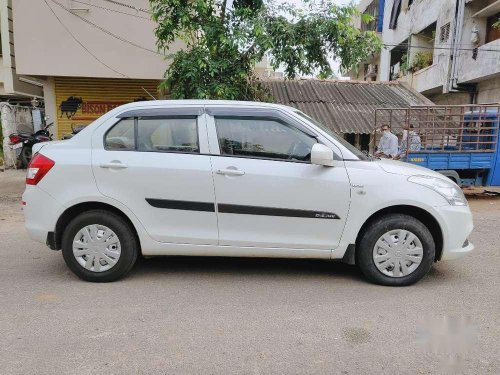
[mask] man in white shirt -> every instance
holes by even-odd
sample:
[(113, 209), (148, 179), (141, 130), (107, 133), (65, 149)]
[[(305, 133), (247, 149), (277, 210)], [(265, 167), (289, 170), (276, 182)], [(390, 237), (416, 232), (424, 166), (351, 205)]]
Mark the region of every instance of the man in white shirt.
[(392, 134), (388, 125), (383, 125), (381, 128), (382, 134), (383, 134), (379, 142), (377, 150), (375, 156), (390, 158), (395, 158), (398, 154), (398, 139), (396, 135)]
[(403, 129), (403, 134), (400, 149), (398, 155), (395, 159), (398, 159), (402, 161), (406, 161), (408, 152), (416, 151), (420, 151), (422, 145), (420, 137), (413, 129), (413, 124), (407, 124), (402, 127)]

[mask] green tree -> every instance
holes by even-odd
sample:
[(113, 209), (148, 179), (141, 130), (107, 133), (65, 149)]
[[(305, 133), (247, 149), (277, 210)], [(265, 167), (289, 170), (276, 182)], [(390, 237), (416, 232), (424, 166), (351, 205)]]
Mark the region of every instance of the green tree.
[[(268, 96), (253, 71), (255, 64), (265, 56), (269, 57), (273, 68), (283, 67), (287, 78), (295, 78), (298, 74), (328, 76), (332, 74), (329, 59), (338, 57), (341, 69), (345, 71), (357, 66), (359, 62), (381, 49), (381, 43), (375, 32), (359, 30), (352, 25), (352, 18), (358, 14), (353, 6), (336, 6), (329, 0), (308, 0), (302, 8), (275, 0), (235, 0), (231, 2), (227, 0), (150, 0), (153, 21), (157, 22), (155, 33), (159, 50), (166, 54), (172, 42), (179, 39), (185, 42), (186, 48), (175, 53), (160, 88), (169, 92), (172, 98), (195, 98), (257, 100), (267, 100)], [(371, 21), (371, 16), (361, 15), (363, 22)]]

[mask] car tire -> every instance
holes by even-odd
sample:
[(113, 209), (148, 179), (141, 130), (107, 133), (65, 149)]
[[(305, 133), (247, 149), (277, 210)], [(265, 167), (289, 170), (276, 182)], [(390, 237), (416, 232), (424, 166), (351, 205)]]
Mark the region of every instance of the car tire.
[[(116, 214), (105, 210), (93, 210), (79, 214), (65, 228), (62, 238), (62, 253), (67, 266), (81, 279), (93, 282), (110, 282), (118, 280), (127, 274), (133, 267), (136, 262), (139, 252), (139, 247), (137, 239), (131, 227), (123, 218)], [(89, 249), (96, 253), (80, 255)], [(74, 244), (81, 244), (82, 249), (75, 249)], [(90, 242), (95, 243), (94, 248), (87, 246)], [(84, 236), (79, 241), (75, 241), (80, 235)], [(95, 238), (84, 243), (86, 238)], [(102, 240), (109, 235), (109, 241)], [(111, 255), (115, 258), (109, 257), (111, 253), (120, 255)], [(108, 242), (114, 244), (106, 246)], [(102, 237), (98, 238), (100, 232)], [(91, 267), (86, 268), (90, 263)]]
[[(407, 286), (415, 283), (428, 273), (434, 261), (435, 255), (435, 242), (428, 228), (419, 220), (411, 216), (403, 214), (388, 214), (377, 219), (368, 225), (357, 244), (356, 257), (356, 262), (367, 279), (375, 284), (390, 286)], [(405, 237), (402, 241), (399, 239)]]

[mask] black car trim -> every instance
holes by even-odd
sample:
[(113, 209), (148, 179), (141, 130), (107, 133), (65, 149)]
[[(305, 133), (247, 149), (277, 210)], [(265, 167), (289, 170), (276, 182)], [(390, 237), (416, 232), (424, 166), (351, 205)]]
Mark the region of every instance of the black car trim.
[[(221, 203), (217, 205), (218, 213), (270, 216), (291, 217), (322, 219), (341, 219), (338, 215), (330, 212), (295, 209), (271, 207), (255, 206), (228, 204)], [(152, 206), (158, 208), (195, 211), (211, 212), (215, 212), (215, 204), (210, 202), (184, 201), (146, 198), (146, 201)]]
[(146, 198), (146, 201), (152, 206), (157, 208), (172, 209), (181, 210), (196, 211), (211, 212), (215, 212), (215, 204), (210, 202), (183, 201), (179, 200), (174, 200), (156, 199)]
[(319, 211), (296, 209), (269, 207), (255, 206), (239, 205), (229, 204), (218, 204), (218, 212), (222, 213), (241, 214), (255, 215), (272, 216), (294, 217), (324, 219), (340, 219), (340, 217), (334, 213)]

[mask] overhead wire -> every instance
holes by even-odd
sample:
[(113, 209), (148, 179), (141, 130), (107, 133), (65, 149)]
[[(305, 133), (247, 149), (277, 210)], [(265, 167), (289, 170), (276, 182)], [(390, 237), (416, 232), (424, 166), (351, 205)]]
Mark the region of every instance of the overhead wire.
[(87, 2), (78, 0), (72, 0), (72, 1), (80, 4), (89, 6), (108, 11), (133, 17), (148, 20), (152, 19), (151, 18), (138, 15), (139, 14), (133, 14), (114, 9), (109, 8), (101, 6)]
[(159, 52), (159, 51), (148, 48), (140, 45), (136, 43), (122, 37), (102, 27), (83, 17), (73, 12), (68, 8), (62, 4), (55, 0), (49, 0), (53, 3), (57, 5), (63, 9), (70, 14), (78, 18), (84, 22), (95, 28), (112, 37), (125, 43), (127, 43), (140, 49), (159, 55), (166, 56)]
[(47, 0), (44, 0), (45, 3), (50, 10), (51, 12), (57, 20), (61, 25), (78, 45), (83, 49), (97, 61), (104, 66), (114, 72), (126, 78), (130, 78), (130, 77), (107, 64), (100, 59), (81, 42), (74, 34), (62, 21), (49, 4)]
[[(421, 49), (436, 50), (452, 50), (455, 48), (449, 47), (435, 47), (419, 46), (407, 44), (385, 44), (384, 42), (383, 46), (386, 47), (396, 47), (391, 49), (394, 50), (406, 50), (409, 48)], [(492, 49), (482, 48), (478, 51), (485, 52), (500, 52), (500, 49)], [(475, 50), (480, 48), (481, 47), (473, 48), (460, 48), (459, 46), (458, 50), (461, 51), (475, 51)]]
[(101, 0), (120, 6), (125, 7), (139, 11), (149, 14), (151, 14), (152, 13), (148, 10), (143, 8), (139, 8), (129, 4), (123, 3), (119, 1), (115, 0)]

